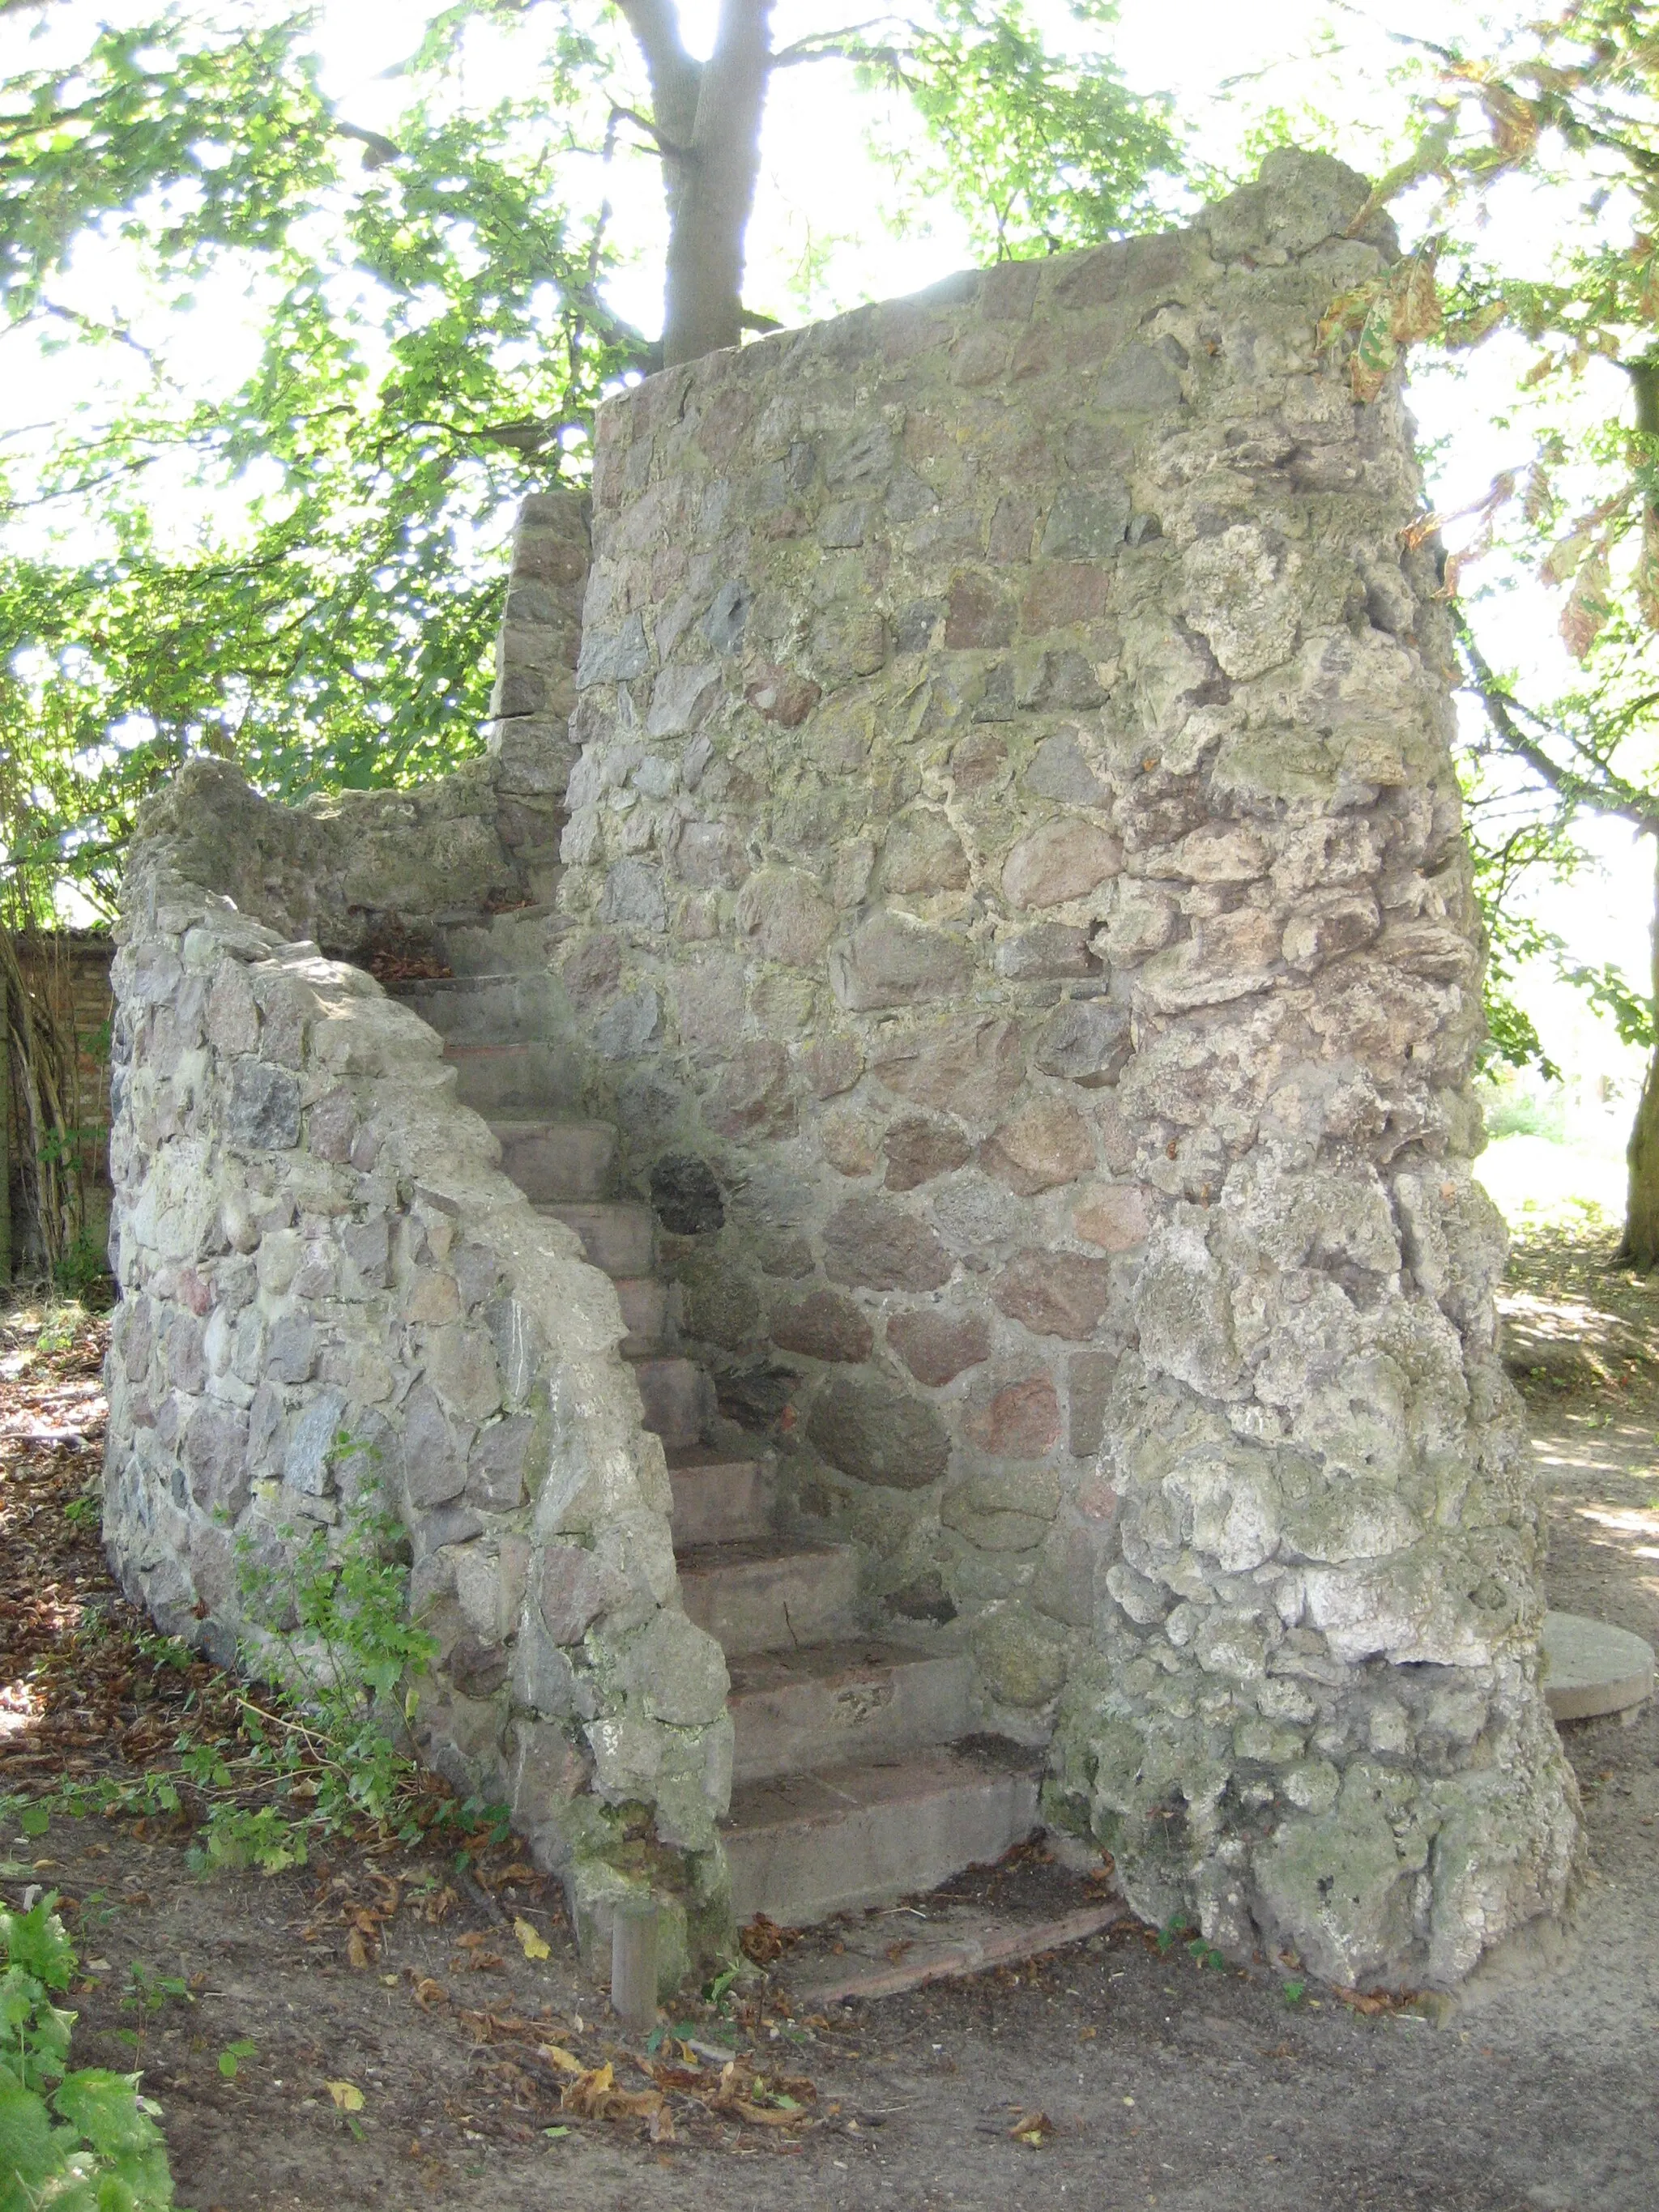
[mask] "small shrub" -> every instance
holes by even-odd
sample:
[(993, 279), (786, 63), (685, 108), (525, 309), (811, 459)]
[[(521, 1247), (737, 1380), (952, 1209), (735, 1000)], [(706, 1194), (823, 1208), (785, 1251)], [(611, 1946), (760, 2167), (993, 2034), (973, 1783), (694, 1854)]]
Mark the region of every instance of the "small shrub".
[(66, 2070), (75, 2014), (53, 2002), (70, 1984), (77, 1957), (49, 1893), (27, 1911), (0, 1911), (0, 2212), (161, 2212), (173, 2204), (173, 2185), (155, 2104), (138, 2094), (138, 2078), (96, 2069)]

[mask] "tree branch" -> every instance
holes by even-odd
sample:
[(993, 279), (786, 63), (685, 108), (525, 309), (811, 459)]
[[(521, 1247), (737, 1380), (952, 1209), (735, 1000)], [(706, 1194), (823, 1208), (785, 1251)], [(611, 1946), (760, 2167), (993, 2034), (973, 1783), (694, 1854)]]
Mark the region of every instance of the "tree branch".
[(1641, 831), (1659, 836), (1659, 801), (1650, 798), (1618, 775), (1602, 759), (1567, 732), (1567, 740), (1594, 763), (1602, 781), (1599, 783), (1558, 763), (1538, 741), (1523, 728), (1516, 714), (1528, 713), (1500, 681), (1485, 657), (1460, 606), (1454, 609), (1454, 619), (1477, 694), (1498, 740), (1534, 770), (1551, 790), (1567, 801), (1629, 821)]
[(613, 103), (611, 109), (611, 121), (612, 127), (618, 120), (629, 120), (646, 133), (663, 157), (681, 162), (687, 162), (696, 158), (691, 147), (671, 140), (654, 121), (630, 107)]
[(659, 126), (677, 145), (689, 146), (692, 142), (702, 66), (687, 53), (680, 38), (677, 12), (671, 0), (618, 0), (619, 7), (644, 57)]
[(381, 134), (372, 130), (336, 119), (331, 126), (334, 134), (362, 145), (366, 149), (363, 167), (371, 170), (378, 168), (391, 161), (403, 158), (403, 149)]
[(871, 58), (871, 50), (860, 45), (848, 45), (842, 42), (860, 40), (864, 35), (890, 27), (892, 17), (882, 17), (846, 26), (832, 32), (807, 34), (771, 54), (769, 66), (774, 70), (826, 58), (858, 60)]

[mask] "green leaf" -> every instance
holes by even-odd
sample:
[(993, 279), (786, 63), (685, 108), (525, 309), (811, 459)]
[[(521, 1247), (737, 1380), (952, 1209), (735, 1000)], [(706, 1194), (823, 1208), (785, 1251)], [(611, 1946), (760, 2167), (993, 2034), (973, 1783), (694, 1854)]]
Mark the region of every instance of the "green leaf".
[(0, 1948), (9, 1964), (38, 1978), (50, 1990), (67, 1989), (76, 1965), (76, 1951), (55, 1911), (56, 1894), (50, 1893), (25, 1914), (0, 1909)]
[(57, 2113), (79, 2130), (94, 2150), (108, 2160), (149, 2151), (161, 2140), (155, 2123), (137, 2108), (137, 2075), (121, 2075), (99, 2069), (87, 2069), (67, 2075), (52, 2100)]
[(46, 2104), (39, 2095), (21, 2087), (9, 2074), (0, 2070), (0, 2208), (31, 2208), (37, 2200), (33, 2194), (50, 2177), (61, 2171), (63, 2159), (73, 2138), (53, 2128)]

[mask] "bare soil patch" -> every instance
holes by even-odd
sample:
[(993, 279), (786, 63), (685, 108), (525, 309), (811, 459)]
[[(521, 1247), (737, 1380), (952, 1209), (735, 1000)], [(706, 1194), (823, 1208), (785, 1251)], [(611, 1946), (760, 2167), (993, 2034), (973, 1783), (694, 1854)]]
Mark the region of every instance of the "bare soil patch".
[[(616, 2037), (604, 1999), (582, 1980), (558, 1900), (504, 1842), (458, 1869), (453, 1847), (386, 1848), (362, 1838), (303, 1869), (200, 1880), (187, 1867), (189, 1824), (54, 1819), (45, 1835), (0, 1832), (0, 1891), (15, 1903), (32, 1883), (59, 1889), (86, 1967), (76, 2044), (80, 2062), (139, 2067), (162, 2108), (181, 2204), (235, 2212), (320, 2207), (749, 2212), (750, 2207), (1164, 2208), (1164, 2212), (1650, 2212), (1656, 2201), (1653, 2055), (1659, 2023), (1659, 1721), (1651, 1711), (1565, 1731), (1585, 1799), (1594, 1863), (1570, 1938), (1553, 1958), (1488, 1978), (1457, 2007), (1365, 2010), (1312, 1985), (1293, 2004), (1267, 1968), (1224, 1969), (1127, 1926), (1046, 1957), (872, 2004), (799, 2014), (788, 1991), (840, 1942), (879, 1956), (908, 1942), (919, 1915), (977, 1909), (1048, 1921), (1099, 1900), (1103, 1888), (1031, 1850), (929, 1900), (796, 1944), (756, 1942), (767, 1978), (713, 2004), (684, 2001), (644, 2066)], [(216, 1695), (213, 1673), (146, 1662), (138, 1620), (110, 1587), (88, 1518), (65, 1516), (98, 1468), (97, 1325), (51, 1351), (15, 1327), (0, 1375), (0, 1790), (45, 1790), (62, 1772), (136, 1767), (170, 1746), (185, 1705)], [(1659, 1285), (1607, 1272), (1604, 1248), (1555, 1239), (1516, 1253), (1510, 1355), (1529, 1401), (1552, 1502), (1551, 1601), (1659, 1638)], [(547, 1942), (547, 1959), (526, 1956), (515, 1919)], [(343, 2112), (330, 2085), (351, 2084), (362, 2104)]]

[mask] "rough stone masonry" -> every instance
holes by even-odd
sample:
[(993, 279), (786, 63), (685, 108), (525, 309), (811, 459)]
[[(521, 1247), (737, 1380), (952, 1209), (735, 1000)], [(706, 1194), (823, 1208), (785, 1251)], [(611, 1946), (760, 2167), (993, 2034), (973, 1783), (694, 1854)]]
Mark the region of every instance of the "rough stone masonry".
[[(1575, 1790), (1539, 1691), (1540, 1516), (1517, 1401), (1498, 1364), (1492, 1304), (1504, 1234), (1470, 1171), (1481, 949), (1449, 757), (1451, 649), (1398, 385), (1356, 405), (1340, 346), (1317, 349), (1322, 311), (1396, 250), (1360, 179), (1327, 158), (1284, 153), (1188, 230), (992, 270), (656, 376), (602, 410), (568, 781), (556, 970), (592, 1110), (620, 1125), (625, 1181), (655, 1204), (688, 1336), (717, 1373), (724, 1410), (765, 1432), (781, 1458), (793, 1522), (858, 1544), (869, 1622), (890, 1638), (972, 1650), (982, 1724), (1051, 1750), (1047, 1817), (1112, 1851), (1135, 1907), (1158, 1922), (1184, 1909), (1226, 1950), (1289, 1954), (1343, 1984), (1445, 1984), (1565, 1896), (1579, 1839)], [(533, 513), (502, 638), (501, 757), (552, 712)]]

